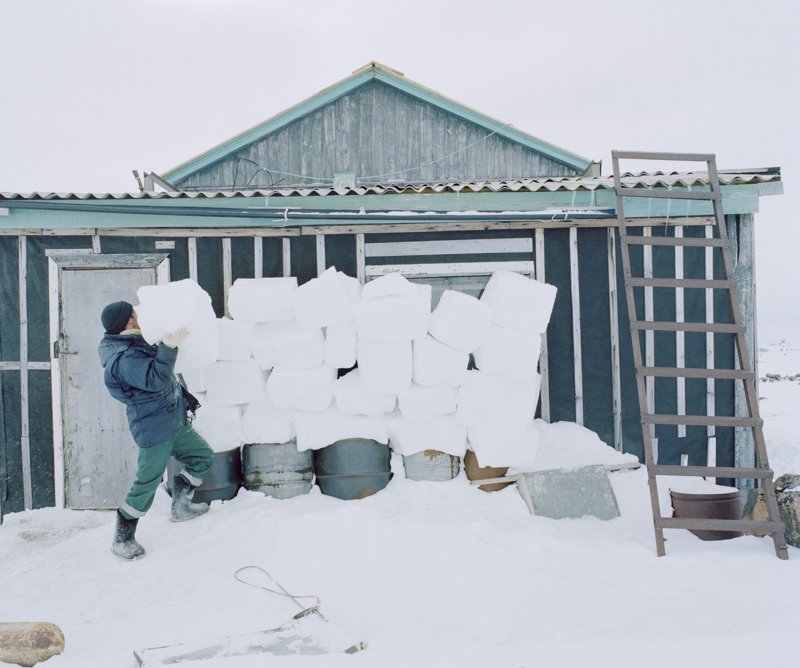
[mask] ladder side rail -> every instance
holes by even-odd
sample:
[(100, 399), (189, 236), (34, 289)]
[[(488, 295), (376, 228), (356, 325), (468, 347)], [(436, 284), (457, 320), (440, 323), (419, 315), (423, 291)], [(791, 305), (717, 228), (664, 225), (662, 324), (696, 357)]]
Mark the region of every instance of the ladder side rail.
[[(612, 159), (616, 208), (622, 255), (623, 273), (629, 322), (634, 322), (638, 320), (631, 281), (631, 267), (621, 182), (618, 155), (612, 151)], [(654, 467), (653, 447), (649, 425), (642, 421), (643, 444), (651, 503), (657, 555), (664, 556), (665, 546), (663, 530), (659, 525), (661, 514), (656, 477)], [(641, 373), (642, 359), (639, 331), (631, 329), (631, 337), (640, 413), (646, 412), (647, 402), (644, 378)]]

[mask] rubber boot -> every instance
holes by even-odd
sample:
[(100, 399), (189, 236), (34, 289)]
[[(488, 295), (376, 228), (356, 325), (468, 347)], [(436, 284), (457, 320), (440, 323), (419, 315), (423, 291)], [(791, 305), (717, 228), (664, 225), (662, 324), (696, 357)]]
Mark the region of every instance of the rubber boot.
[(184, 478), (180, 475), (176, 475), (173, 480), (171, 520), (177, 522), (191, 520), (209, 511), (209, 503), (194, 503), (191, 501), (194, 491), (194, 487)]
[(111, 548), (112, 553), (118, 557), (128, 560), (133, 560), (141, 558), (145, 556), (145, 550), (135, 539), (135, 533), (138, 522), (138, 519), (128, 519), (118, 510), (116, 516), (116, 524), (114, 538)]

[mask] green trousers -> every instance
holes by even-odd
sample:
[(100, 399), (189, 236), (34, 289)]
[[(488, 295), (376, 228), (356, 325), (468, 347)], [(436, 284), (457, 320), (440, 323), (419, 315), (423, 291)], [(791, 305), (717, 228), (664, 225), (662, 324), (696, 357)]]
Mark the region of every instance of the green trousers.
[(129, 519), (139, 518), (145, 515), (153, 503), (158, 486), (161, 482), (171, 456), (174, 456), (183, 467), (179, 473), (193, 486), (199, 486), (214, 461), (214, 453), (204, 439), (187, 423), (172, 438), (153, 446), (139, 449), (136, 478), (129, 492), (120, 508), (120, 512)]

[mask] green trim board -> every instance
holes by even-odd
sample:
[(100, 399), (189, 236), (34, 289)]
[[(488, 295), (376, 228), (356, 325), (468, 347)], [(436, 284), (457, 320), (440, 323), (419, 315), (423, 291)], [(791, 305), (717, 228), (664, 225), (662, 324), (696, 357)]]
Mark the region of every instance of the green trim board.
[(357, 88), (375, 80), (394, 88), (470, 122), (477, 124), (498, 135), (581, 172), (585, 171), (592, 164), (591, 160), (521, 131), (406, 78), (399, 72), (373, 61), (346, 78), (326, 88), (309, 98), (164, 173), (162, 177), (168, 181), (180, 182), (200, 170), (273, 133), (295, 121), (327, 105)]

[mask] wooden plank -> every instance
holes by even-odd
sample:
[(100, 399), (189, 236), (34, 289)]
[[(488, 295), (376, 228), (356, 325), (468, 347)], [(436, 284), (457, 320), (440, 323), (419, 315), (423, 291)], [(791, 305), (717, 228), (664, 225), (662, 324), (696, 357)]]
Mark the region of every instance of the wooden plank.
[(719, 369), (674, 367), (642, 367), (641, 371), (643, 375), (658, 377), (693, 378), (732, 379), (755, 378), (754, 372), (748, 372), (736, 369)]
[[(51, 366), (50, 362), (42, 362), (32, 361), (28, 360), (27, 367), (28, 371), (45, 370), (50, 370)], [(0, 371), (19, 371), (21, 367), (20, 361), (2, 361), (0, 364)]]
[(629, 284), (633, 287), (681, 288), (702, 289), (731, 289), (733, 284), (729, 281), (725, 280), (690, 279), (672, 278), (652, 278), (648, 277), (640, 278), (637, 277), (629, 279)]
[[(650, 367), (654, 366), (654, 359), (655, 351), (653, 331), (646, 330), (645, 335), (644, 357), (645, 365)], [(645, 287), (644, 294), (644, 321), (652, 321), (654, 317), (654, 296), (652, 287)], [(653, 378), (649, 377), (644, 379), (647, 411), (651, 413), (655, 413), (655, 384)], [(653, 247), (648, 245), (643, 247), (643, 274), (645, 278), (653, 279)], [(647, 227), (643, 229), (643, 238), (652, 238), (652, 228)], [(651, 438), (655, 438), (655, 428), (651, 425), (650, 430)], [(626, 287), (631, 284), (626, 275)]]
[(776, 473), (770, 469), (753, 467), (745, 468), (738, 466), (679, 466), (675, 464), (660, 464), (652, 468), (652, 474), (657, 475), (700, 477), (706, 478), (710, 477), (725, 478), (751, 478), (765, 480), (771, 480)]
[(622, 188), (622, 197), (639, 197), (659, 199), (684, 200), (721, 200), (721, 194), (715, 193), (710, 191), (688, 190), (678, 190), (674, 189), (666, 190), (653, 190), (645, 188)]
[(410, 276), (465, 276), (490, 274), (499, 271), (511, 271), (526, 274), (535, 273), (534, 263), (529, 261), (496, 261), (498, 262), (452, 263), (404, 264), (378, 265), (366, 265), (365, 269), (366, 277), (382, 276), (391, 273), (398, 272)]
[(254, 278), (263, 278), (263, 237), (259, 236), (253, 236), (254, 248)]
[(99, 234), (94, 234), (92, 237), (92, 253), (101, 253), (101, 240)]
[(708, 239), (688, 237), (679, 238), (671, 237), (651, 237), (627, 236), (627, 242), (630, 245), (654, 245), (671, 246), (700, 247), (727, 247), (727, 241), (719, 238), (714, 238)]
[(610, 331), (612, 387), (612, 403), (614, 446), (616, 450), (622, 451), (621, 400), (621, 372), (619, 342), (618, 301), (618, 284), (616, 266), (616, 234), (614, 229), (609, 229), (607, 237), (608, 249), (608, 269), (610, 324)]
[(59, 278), (60, 270), (56, 262), (50, 257), (48, 264), (49, 349), (51, 358), (51, 393), (54, 460), (54, 481), (55, 507), (64, 509), (65, 503), (65, 470), (62, 403), (61, 382), (61, 369), (58, 360), (55, 356), (55, 345), (59, 338), (60, 324), (60, 299)]
[(675, 161), (680, 162), (684, 161), (699, 162), (707, 162), (716, 158), (714, 154), (687, 153), (669, 152), (626, 151), (625, 151), (612, 150), (612, 159), (658, 160)]
[(355, 235), (356, 247), (356, 268), (357, 278), (362, 285), (364, 285), (366, 281), (366, 266), (365, 243), (365, 237), (363, 233)]
[(29, 424), (30, 420), (29, 405), (28, 348), (27, 272), (27, 237), (18, 237), (18, 276), (19, 298), (19, 326), (20, 394), (20, 438), (24, 509), (29, 510), (33, 508), (32, 495), (32, 481)]
[[(541, 377), (540, 398), (540, 410), (541, 418), (546, 422), (550, 422), (549, 374), (549, 365), (547, 336), (546, 332), (541, 336), (542, 345), (539, 364)], [(535, 243), (535, 279), (541, 282), (545, 283), (545, 238), (544, 229), (537, 229), (534, 231)]]
[(317, 276), (321, 275), (326, 270), (325, 241), (325, 234), (317, 234), (315, 240)]
[(232, 244), (230, 238), (224, 237), (222, 241), (223, 296), (223, 311), (226, 316), (230, 316), (228, 309), (228, 298), (232, 282)]
[(198, 258), (197, 253), (197, 237), (189, 237), (187, 240), (187, 247), (189, 271), (189, 278), (196, 282), (198, 281), (198, 266), (197, 262)]
[(580, 425), (584, 423), (583, 400), (582, 359), (581, 330), (580, 287), (578, 256), (578, 241), (576, 228), (570, 228), (570, 268), (572, 319), (572, 329), (574, 369), (575, 413), (575, 422)]
[(707, 332), (713, 335), (714, 332), (735, 334), (743, 331), (744, 327), (739, 325), (723, 323), (670, 322), (666, 321), (635, 321), (631, 323), (631, 330), (646, 330), (651, 329), (657, 331), (701, 332)]
[[(245, 237), (256, 236), (275, 237), (300, 236), (300, 228), (282, 227), (267, 228), (263, 227), (199, 228), (178, 227), (166, 228), (144, 228), (99, 228), (90, 232), (105, 236), (123, 237), (127, 236), (142, 237), (173, 237), (177, 238), (188, 237)], [(55, 234), (61, 235), (68, 233), (56, 230)]]
[(366, 244), (366, 257), (397, 257), (421, 255), (499, 254), (506, 253), (533, 253), (533, 238), (487, 238), (485, 239), (439, 240), (425, 240), (402, 242), (375, 242)]
[(763, 423), (762, 418), (742, 417), (708, 416), (685, 415), (687, 416), (659, 414), (643, 414), (641, 418), (643, 423), (653, 425), (659, 424), (666, 425), (676, 425), (683, 424), (691, 426), (704, 426), (713, 425), (727, 427), (737, 427), (741, 426), (754, 427), (761, 427)]
[[(677, 414), (686, 415), (686, 388), (685, 377), (679, 376), (677, 380)], [(681, 368), (685, 367), (685, 336), (683, 331), (676, 330), (676, 367)], [(684, 264), (683, 247), (675, 246), (674, 270), (675, 278), (679, 281), (684, 280)], [(684, 296), (684, 287), (677, 287), (675, 291), (676, 313), (676, 323), (682, 323), (685, 319)], [(684, 438), (687, 434), (685, 425), (678, 425), (678, 438)], [(683, 238), (683, 228), (675, 228), (674, 233), (675, 237)]]
[(287, 236), (282, 239), (282, 272), (284, 277), (291, 277), (291, 247), (290, 240)]
[[(706, 289), (705, 294), (705, 318), (709, 328), (706, 335), (706, 367), (712, 370), (715, 366), (715, 349), (714, 332), (727, 332), (727, 329), (719, 329), (730, 327), (735, 334), (742, 331), (742, 325), (714, 324), (714, 294), (713, 289)], [(713, 378), (708, 378), (706, 385), (706, 393), (707, 415), (714, 415), (716, 411), (715, 382)], [(704, 252), (704, 261), (705, 279), (714, 280), (714, 249), (708, 246)], [(715, 425), (708, 425), (707, 430), (708, 441), (707, 448), (707, 458), (711, 464), (712, 455), (711, 451), (712, 445), (711, 441), (715, 434)], [(705, 239), (713, 239), (714, 229), (713, 225), (706, 225), (704, 232)], [(714, 439), (713, 459), (716, 460), (716, 440)]]
[(662, 518), (659, 523), (661, 527), (668, 528), (702, 530), (758, 531), (767, 533), (782, 532), (784, 524), (780, 522), (747, 520), (702, 519), (696, 518), (677, 518), (669, 517), (667, 518)]

